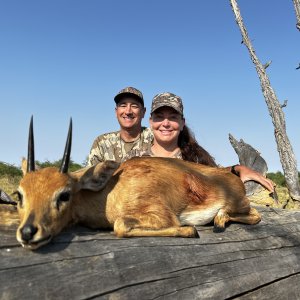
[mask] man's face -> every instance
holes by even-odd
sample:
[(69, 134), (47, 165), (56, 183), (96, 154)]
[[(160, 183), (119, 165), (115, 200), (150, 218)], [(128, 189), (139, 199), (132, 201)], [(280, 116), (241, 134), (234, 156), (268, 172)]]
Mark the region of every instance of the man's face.
[(124, 98), (119, 101), (115, 109), (116, 115), (116, 116), (121, 127), (121, 128), (126, 129), (130, 129), (135, 127), (139, 127), (141, 126), (141, 122), (145, 114), (146, 109), (142, 106), (140, 102), (133, 98)]

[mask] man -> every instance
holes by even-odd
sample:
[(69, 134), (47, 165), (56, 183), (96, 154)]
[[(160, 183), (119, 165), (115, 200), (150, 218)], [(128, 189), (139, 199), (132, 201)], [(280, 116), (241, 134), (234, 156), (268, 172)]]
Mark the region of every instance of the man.
[(144, 103), (143, 94), (137, 89), (133, 87), (126, 87), (119, 92), (115, 97), (114, 100), (116, 104), (115, 113), (120, 126), (120, 130), (115, 132), (108, 133), (98, 136), (93, 143), (88, 159), (88, 165), (94, 165), (99, 162), (107, 160), (114, 160), (120, 163), (129, 151), (134, 150), (147, 149), (153, 138), (150, 128), (142, 127), (142, 119), (144, 118), (146, 110)]

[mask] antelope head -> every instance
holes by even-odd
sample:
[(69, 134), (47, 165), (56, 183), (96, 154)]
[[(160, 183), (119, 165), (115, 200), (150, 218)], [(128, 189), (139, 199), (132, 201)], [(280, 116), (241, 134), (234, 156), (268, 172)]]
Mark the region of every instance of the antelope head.
[(49, 242), (53, 236), (62, 230), (70, 220), (70, 214), (71, 212), (69, 203), (72, 193), (74, 193), (74, 186), (72, 178), (68, 175), (68, 167), (70, 160), (72, 133), (72, 119), (70, 122), (68, 135), (64, 153), (60, 169), (52, 167), (36, 170), (35, 165), (34, 152), (33, 120), (31, 117), (29, 132), (28, 147), (27, 168), (23, 171), (24, 175), (21, 181), (17, 192), (18, 200), (18, 209), (20, 220), (20, 224), (17, 230), (17, 240), (21, 243), (24, 248), (35, 249)]
[[(99, 219), (94, 206), (89, 204), (92, 200), (80, 196), (81, 190), (89, 190), (97, 193), (104, 188), (119, 165), (120, 164), (113, 161), (107, 161), (91, 167), (83, 168), (75, 172), (68, 173), (68, 168), (70, 160), (72, 133), (72, 119), (70, 122), (69, 130), (63, 157), (60, 169), (53, 167), (44, 168), (39, 170), (35, 168), (34, 151), (33, 120), (31, 119), (29, 131), (27, 164), (21, 164), (24, 175), (20, 182), (17, 193), (18, 197), (18, 211), (20, 220), (20, 224), (17, 230), (16, 237), (23, 247), (32, 250), (36, 249), (43, 245), (47, 244), (53, 237), (59, 233), (70, 224), (80, 222), (80, 214), (83, 214), (87, 221)], [(96, 202), (99, 203), (96, 193)], [(82, 197), (84, 201), (79, 201)]]

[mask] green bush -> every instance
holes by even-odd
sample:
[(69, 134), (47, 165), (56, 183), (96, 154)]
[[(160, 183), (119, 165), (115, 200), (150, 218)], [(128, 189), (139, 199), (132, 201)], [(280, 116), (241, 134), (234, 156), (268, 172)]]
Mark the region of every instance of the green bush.
[[(56, 161), (50, 162), (49, 160), (43, 161), (45, 162), (36, 161), (36, 165), (42, 168), (49, 167), (55, 167), (60, 168), (62, 161), (61, 159)], [(69, 169), (68, 167), (69, 172), (72, 172), (82, 168), (83, 166), (77, 163), (75, 163), (71, 158), (69, 165)]]
[[(22, 172), (20, 168), (9, 164), (4, 162), (0, 162), (0, 177), (6, 176), (11, 177), (20, 177), (22, 176)], [(59, 160), (51, 162), (49, 160), (43, 161), (45, 162), (36, 161), (36, 165), (42, 168), (53, 166), (59, 168), (60, 168), (61, 164), (61, 160)], [(70, 173), (77, 170), (83, 167), (83, 166), (70, 160), (69, 169)]]
[(21, 169), (15, 166), (4, 162), (0, 162), (0, 176), (7, 176), (7, 175), (11, 177), (20, 177), (22, 176), (22, 172)]
[[(286, 186), (286, 181), (284, 175), (284, 174), (279, 171), (275, 173), (269, 173), (267, 174), (267, 178), (268, 178), (275, 182), (277, 186), (287, 187)], [(299, 183), (300, 181), (300, 172), (298, 172), (298, 173)]]
[(277, 186), (281, 186), (286, 187), (286, 181), (284, 175), (279, 171), (275, 173), (269, 173), (268, 172), (267, 177), (270, 179), (275, 183), (276, 183)]

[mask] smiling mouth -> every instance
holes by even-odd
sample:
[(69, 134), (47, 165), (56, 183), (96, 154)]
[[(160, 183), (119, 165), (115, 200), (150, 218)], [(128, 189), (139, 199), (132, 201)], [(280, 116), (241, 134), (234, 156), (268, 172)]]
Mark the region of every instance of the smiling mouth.
[(52, 238), (52, 236), (50, 235), (36, 241), (27, 241), (29, 242), (22, 241), (21, 243), (22, 247), (33, 250), (39, 248), (39, 247), (48, 243), (49, 243)]
[(160, 131), (162, 135), (169, 135), (173, 132), (171, 131), (169, 131), (163, 130), (164, 131)]

